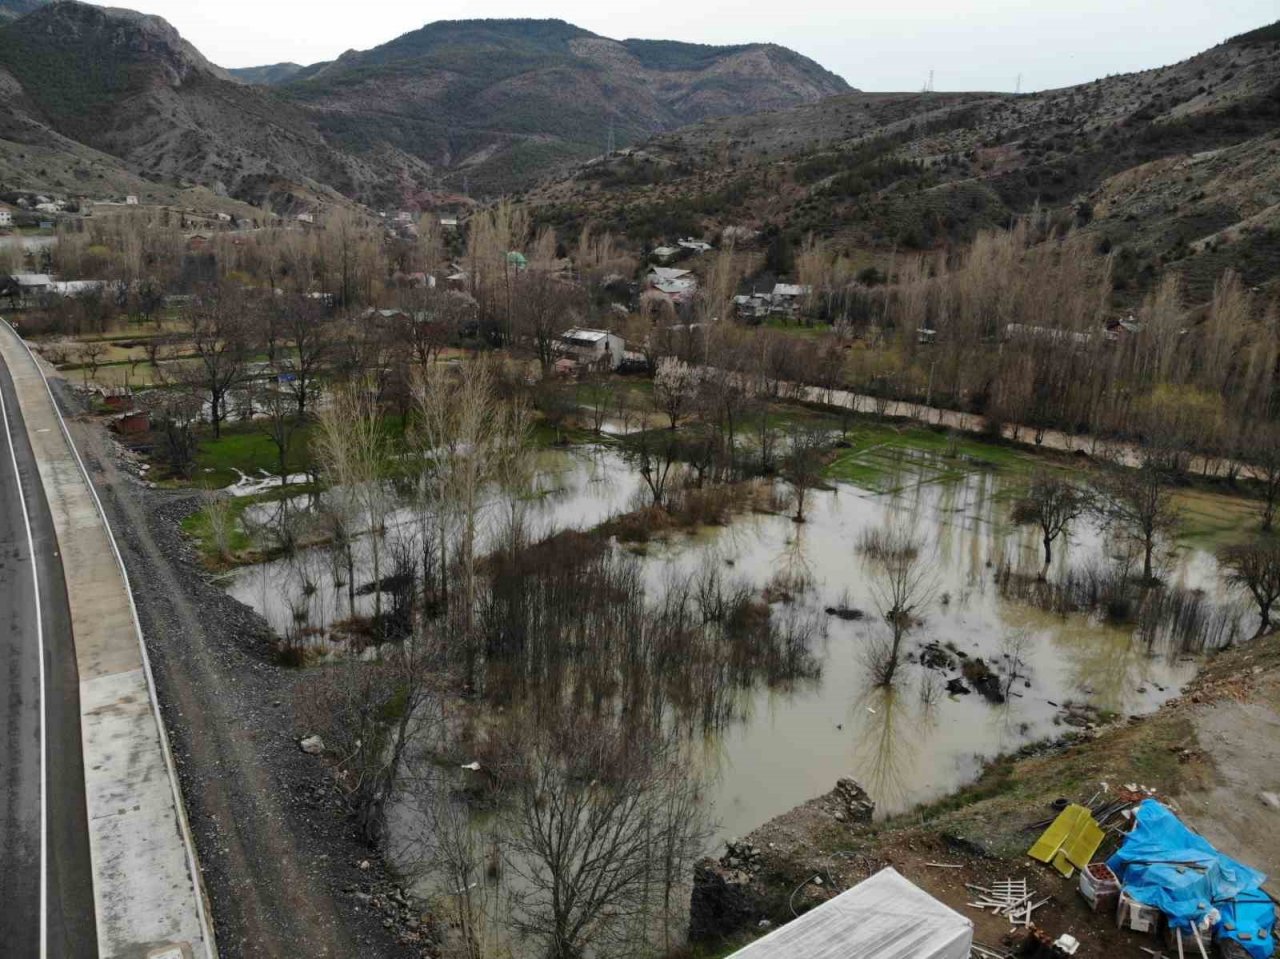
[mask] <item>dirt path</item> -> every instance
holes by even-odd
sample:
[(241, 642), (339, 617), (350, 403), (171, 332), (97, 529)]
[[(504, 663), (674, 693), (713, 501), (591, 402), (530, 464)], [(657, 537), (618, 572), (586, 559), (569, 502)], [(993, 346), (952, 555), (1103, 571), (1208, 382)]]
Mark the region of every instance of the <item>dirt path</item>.
[(362, 857), (373, 857), (347, 834), (350, 827), (323, 797), (325, 791), (319, 766), (296, 749), (291, 711), (292, 676), (265, 658), (264, 624), (205, 580), (188, 562), (176, 523), (184, 507), (170, 495), (148, 490), (117, 467), (113, 445), (96, 425), (76, 424), (72, 429), (119, 539), (135, 587), (136, 599), (151, 654), (209, 893), (222, 957), (366, 957), (422, 954), (394, 942), (379, 917), (364, 906), (370, 873), (359, 868)]
[(1271, 878), (1267, 889), (1274, 895), (1280, 895), (1280, 677), (1270, 673), (1250, 690), (1245, 699), (1227, 698), (1194, 706), (1191, 717), (1198, 743), (1214, 771), (1207, 782), (1178, 796), (1184, 818), (1203, 836), (1228, 855), (1265, 871)]

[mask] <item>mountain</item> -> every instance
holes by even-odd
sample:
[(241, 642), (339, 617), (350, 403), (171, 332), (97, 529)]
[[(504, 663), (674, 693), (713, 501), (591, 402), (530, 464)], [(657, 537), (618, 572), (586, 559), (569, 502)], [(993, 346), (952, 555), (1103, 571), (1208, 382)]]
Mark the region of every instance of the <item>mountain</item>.
[(199, 184), (240, 199), (286, 206), (297, 195), (334, 196), (338, 193), (372, 202), (391, 197), (396, 175), (428, 176), (421, 162), (390, 150), (371, 150), (359, 159), (330, 146), (303, 110), (265, 89), (243, 85), (209, 62), (162, 18), (75, 2), (55, 2), (0, 27), (0, 138), (52, 150), (68, 140), (119, 160), (132, 173), (158, 182)]
[[(462, 21), (433, 24), (369, 51), (347, 53), (335, 61), (303, 67), (286, 63), (234, 71), (217, 68), (161, 18), (70, 1), (0, 0), (0, 8), (18, 19), (0, 20), (0, 172), (10, 188), (77, 180), (87, 189), (95, 178), (139, 177), (169, 186), (198, 185), (255, 204), (266, 202), (285, 210), (343, 196), (376, 207), (404, 205), (436, 188), (466, 181), (480, 193), (505, 193), (604, 150), (609, 139), (624, 143), (698, 119), (808, 103), (850, 89), (844, 81), (796, 53), (771, 45), (715, 47), (645, 40), (612, 41), (559, 21)], [(17, 158), (39, 147), (43, 173), (25, 172)], [(87, 149), (95, 159), (86, 167), (80, 154)], [(120, 169), (105, 173), (111, 157)]]
[(304, 110), (331, 142), (361, 153), (369, 144), (390, 145), (429, 163), (448, 180), (467, 179), (481, 190), (500, 191), (527, 184), (558, 164), (602, 153), (610, 139), (623, 144), (708, 117), (746, 114), (812, 102), (851, 90), (845, 81), (799, 54), (775, 45), (710, 46), (664, 41), (610, 40), (558, 20), (467, 20), (434, 23), (366, 52), (348, 52), (336, 60), (295, 71), (266, 68), (238, 72), (241, 80), (257, 77)]
[(25, 15), (52, 1), (50, 0), (0, 0), (0, 23), (13, 20)]
[(245, 68), (234, 68), (227, 71), (232, 77), (244, 83), (254, 85), (272, 86), (286, 82), (305, 69), (302, 65), (290, 62), (284, 62), (275, 64)]
[(1280, 23), (1232, 39), (1179, 64), (1036, 94), (847, 94), (780, 112), (708, 121), (653, 138), (616, 156), (583, 164), (571, 177), (541, 187), (528, 198), (540, 219), (571, 232), (587, 220), (654, 242), (691, 234), (711, 236), (728, 225), (778, 232), (797, 244), (808, 234), (833, 238), (871, 263), (888, 262), (894, 249), (943, 249), (1037, 207), (1096, 236), (1099, 249), (1113, 251), (1117, 285), (1137, 293), (1172, 263), (1195, 296), (1206, 296), (1224, 266), (1234, 265), (1251, 284), (1267, 283), (1280, 275)]

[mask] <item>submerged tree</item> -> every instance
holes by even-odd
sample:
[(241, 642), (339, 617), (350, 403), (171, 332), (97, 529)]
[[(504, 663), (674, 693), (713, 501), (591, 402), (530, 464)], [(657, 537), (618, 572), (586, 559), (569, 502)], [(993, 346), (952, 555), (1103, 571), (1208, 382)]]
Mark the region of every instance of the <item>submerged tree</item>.
[(313, 439), (316, 457), (330, 484), (329, 496), (348, 500), (360, 512), (368, 528), (373, 581), (372, 585), (375, 607), (374, 620), (380, 629), (382, 613), (382, 540), (387, 516), (392, 507), (392, 497), (388, 486), (393, 459), (393, 450), (384, 415), (375, 390), (367, 383), (352, 383), (334, 389), (331, 401), (320, 413)]
[(1162, 541), (1177, 529), (1179, 514), (1169, 483), (1169, 468), (1165, 459), (1154, 452), (1148, 452), (1138, 468), (1129, 468), (1119, 465), (1113, 466), (1104, 480), (1101, 510), (1104, 519), (1116, 526), (1137, 544), (1143, 556), (1143, 581), (1148, 584), (1155, 583), (1155, 554)]
[(1059, 536), (1067, 532), (1070, 524), (1086, 511), (1088, 501), (1082, 490), (1067, 479), (1045, 472), (1039, 472), (1034, 477), (1025, 495), (1018, 499), (1014, 505), (1013, 518), (1015, 523), (1039, 526), (1043, 545), (1044, 565), (1040, 579), (1046, 578), (1052, 559), (1052, 545)]
[(1250, 543), (1229, 547), (1220, 552), (1219, 560), (1224, 568), (1226, 580), (1232, 588), (1246, 592), (1252, 597), (1258, 609), (1260, 620), (1258, 635), (1269, 633), (1274, 629), (1271, 619), (1273, 606), (1280, 598), (1280, 542), (1269, 538), (1262, 538)]
[(477, 360), (463, 364), (456, 372), (432, 368), (422, 370), (413, 386), (415, 424), (412, 436), (420, 473), (418, 488), (430, 501), (438, 516), (441, 539), (451, 537), (452, 543), (440, 543), (439, 558), (444, 564), (452, 551), (458, 566), (461, 594), (452, 608), (466, 654), (466, 682), (479, 684), (479, 652), (474, 628), (478, 591), (478, 542), (487, 493), (506, 496), (513, 504), (526, 494), (531, 478), (528, 410), (517, 397), (502, 397), (497, 372), (489, 362)]
[(655, 923), (661, 921), (663, 940), (670, 925), (675, 890), (684, 884), (706, 836), (698, 784), (673, 737), (644, 722), (637, 725), (604, 718), (592, 722), (566, 712), (559, 721), (526, 736), (504, 771), (511, 786), (504, 815), (507, 843), (504, 852), (506, 867), (518, 877), (514, 916), (519, 931), (536, 942), (546, 959), (581, 959), (586, 955), (632, 956), (650, 953)]
[(934, 591), (934, 573), (923, 553), (925, 545), (908, 526), (893, 524), (884, 529), (870, 532), (863, 536), (858, 548), (870, 559), (873, 573), (871, 588), (879, 613), (891, 632), (888, 643), (873, 651), (871, 666), (876, 683), (883, 686), (891, 686), (902, 660), (902, 644), (920, 609), (930, 601)]
[(794, 521), (801, 524), (805, 521), (805, 508), (809, 491), (821, 484), (825, 462), (824, 457), (827, 441), (825, 431), (815, 428), (799, 429), (791, 438), (790, 447), (783, 462), (783, 476), (794, 490), (796, 507)]

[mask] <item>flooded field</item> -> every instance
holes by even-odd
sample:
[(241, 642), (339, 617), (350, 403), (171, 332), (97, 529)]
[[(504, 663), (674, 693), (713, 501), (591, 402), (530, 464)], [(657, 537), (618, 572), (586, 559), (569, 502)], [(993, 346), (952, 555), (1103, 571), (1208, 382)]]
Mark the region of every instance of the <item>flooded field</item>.
[[(643, 484), (641, 478), (626, 466), (619, 454), (604, 446), (542, 452), (537, 462), (533, 496), (526, 501), (526, 519), (533, 537), (567, 529), (588, 530), (607, 519), (631, 509)], [(291, 557), (236, 570), (223, 581), (229, 593), (261, 614), (282, 637), (302, 625), (321, 636), (337, 621), (352, 614), (344, 587), (336, 584), (331, 557), (325, 549), (307, 549)], [(277, 524), (282, 509), (307, 510), (312, 505), (310, 496), (302, 496), (281, 501), (254, 505), (244, 512), (245, 525), (267, 529)], [(410, 508), (401, 508), (390, 517), (386, 539), (388, 555), (398, 543), (411, 543), (423, 518)], [(367, 538), (356, 542), (357, 582), (367, 582), (372, 575)], [(500, 509), (496, 503), (485, 511), (478, 534), (481, 552), (496, 534), (497, 523), (490, 514)], [(372, 596), (356, 596), (355, 614), (368, 616), (373, 610)], [(259, 491), (262, 487), (244, 479), (231, 490)]]
[[(1113, 626), (1096, 612), (1056, 612), (1035, 590), (1042, 559), (1038, 534), (1010, 523), (1011, 503), (1027, 474), (999, 464), (1009, 451), (993, 447), (990, 462), (961, 453), (872, 447), (832, 468), (843, 479), (811, 495), (803, 525), (785, 515), (745, 512), (729, 525), (655, 539), (641, 546), (613, 546), (636, 564), (649, 602), (712, 577), (727, 590), (742, 588), (763, 601), (804, 645), (782, 669), (754, 662), (712, 680), (691, 676), (663, 706), (687, 735), (687, 747), (705, 783), (702, 800), (714, 824), (712, 843), (737, 836), (852, 777), (869, 791), (883, 816), (944, 796), (973, 779), (987, 759), (1112, 716), (1148, 713), (1176, 695), (1193, 676), (1203, 649), (1248, 635), (1254, 626), (1249, 610), (1224, 594), (1214, 553), (1193, 538), (1166, 556), (1163, 577), (1180, 605)], [(643, 502), (643, 482), (617, 451), (601, 447), (542, 453), (530, 518), (537, 533), (590, 528)], [(329, 574), (325, 550), (317, 549), (231, 574), (226, 583), (232, 595), (258, 610), (282, 633), (304, 622), (319, 632), (348, 613), (345, 596)], [(871, 661), (889, 629), (877, 605), (877, 570), (861, 544), (870, 532), (907, 528), (921, 544), (924, 598), (906, 634), (904, 661), (891, 690), (874, 684)], [(1056, 546), (1048, 581), (1065, 582), (1122, 564), (1122, 547), (1093, 521), (1080, 520)], [(423, 826), (412, 808), (392, 813), (390, 845), (403, 867), (414, 867)], [(397, 512), (387, 540), (412, 535), (413, 510)], [(494, 689), (506, 710), (522, 710), (519, 690)], [(280, 503), (252, 507), (249, 520), (269, 524)], [(1196, 508), (1206, 515), (1230, 510), (1199, 497)], [(989, 673), (984, 687), (969, 665), (981, 659)], [(361, 596), (356, 611), (368, 612), (370, 597)], [(482, 542), (495, 534), (493, 522), (481, 532)]]

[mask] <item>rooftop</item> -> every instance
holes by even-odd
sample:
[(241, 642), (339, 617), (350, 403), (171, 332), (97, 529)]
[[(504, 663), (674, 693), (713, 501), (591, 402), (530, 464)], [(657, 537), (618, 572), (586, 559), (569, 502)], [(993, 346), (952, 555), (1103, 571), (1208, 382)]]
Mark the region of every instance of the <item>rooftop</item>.
[(731, 959), (952, 959), (969, 959), (974, 929), (970, 920), (932, 897), (891, 868), (887, 868), (732, 955)]

